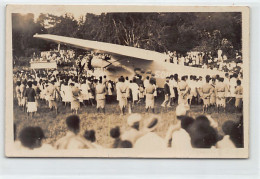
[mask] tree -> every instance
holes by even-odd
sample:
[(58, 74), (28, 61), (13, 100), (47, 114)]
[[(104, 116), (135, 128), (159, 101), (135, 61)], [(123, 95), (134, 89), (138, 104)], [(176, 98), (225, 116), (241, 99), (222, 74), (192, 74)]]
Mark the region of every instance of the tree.
[(78, 38), (117, 44), (161, 52), (174, 51), (183, 54), (193, 50), (200, 51), (210, 51), (215, 52), (221, 48), (226, 55), (231, 56), (234, 54), (234, 50), (241, 50), (242, 46), (242, 26), (241, 13), (235, 12), (195, 12), (193, 13), (104, 13), (97, 15), (89, 13), (77, 20), (71, 14), (67, 14), (60, 16), (49, 14), (40, 14), (36, 22), (34, 22), (33, 14), (28, 14), (24, 17), (19, 14), (13, 14), (13, 41), (15, 54), (25, 55), (24, 51), (29, 48), (48, 49), (51, 44), (40, 40), (36, 40), (31, 37), (36, 33), (46, 33), (58, 35)]

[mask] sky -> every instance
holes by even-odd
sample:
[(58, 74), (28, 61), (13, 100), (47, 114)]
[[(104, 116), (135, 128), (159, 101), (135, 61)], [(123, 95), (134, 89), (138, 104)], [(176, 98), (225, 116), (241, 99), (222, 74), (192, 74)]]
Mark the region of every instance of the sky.
[(84, 17), (86, 13), (92, 13), (98, 15), (105, 11), (101, 10), (103, 9), (91, 8), (86, 8), (88, 7), (83, 8), (79, 8), (75, 6), (48, 6), (48, 8), (46, 8), (46, 5), (44, 8), (40, 8), (40, 6), (37, 6), (37, 9), (33, 8), (31, 9), (27, 9), (27, 11), (21, 12), (19, 13), (23, 14), (32, 13), (34, 14), (34, 19), (36, 20), (39, 16), (41, 13), (46, 14), (48, 13), (51, 14), (59, 16), (63, 15), (66, 13), (72, 14), (74, 17), (74, 18), (78, 20), (79, 18), (83, 16)]

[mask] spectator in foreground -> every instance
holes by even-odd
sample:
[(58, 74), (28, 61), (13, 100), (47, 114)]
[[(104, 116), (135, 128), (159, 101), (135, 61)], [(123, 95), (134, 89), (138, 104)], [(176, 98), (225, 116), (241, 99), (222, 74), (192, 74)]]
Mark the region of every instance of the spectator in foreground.
[(110, 135), (114, 140), (113, 144), (112, 144), (111, 148), (119, 148), (119, 143), (121, 142), (120, 135), (120, 129), (117, 125), (116, 127), (111, 129), (110, 131)]
[(232, 131), (232, 128), (235, 127), (235, 122), (231, 121), (227, 121), (222, 125), (222, 129), (225, 135), (224, 134), (223, 139), (217, 142), (216, 147), (222, 149), (229, 149), (236, 148), (234, 144), (230, 138), (230, 135)]
[(231, 129), (230, 134), (229, 132), (230, 138), (237, 148), (243, 148), (244, 146), (244, 129), (243, 120), (243, 116), (241, 116), (239, 122), (234, 125)]
[(193, 124), (194, 120), (192, 117), (187, 116), (183, 116), (179, 118), (176, 119), (179, 119), (181, 123), (181, 128), (178, 130), (174, 132), (173, 131), (172, 137), (171, 148), (179, 150), (188, 150), (192, 148), (191, 143), (191, 139), (189, 133), (189, 129), (192, 124)]
[(68, 117), (67, 116), (66, 122), (68, 129), (69, 130), (66, 135), (57, 141), (56, 142), (54, 146), (57, 149), (79, 149), (94, 148), (92, 144), (89, 142), (83, 137), (79, 135), (80, 127), (80, 118), (76, 115), (72, 115)]
[(191, 140), (189, 135), (189, 131), (188, 130), (191, 125), (194, 121), (194, 119), (188, 116), (187, 117), (188, 112), (190, 109), (188, 104), (180, 103), (176, 108), (176, 114), (177, 122), (175, 125), (171, 125), (168, 130), (166, 134), (166, 141), (168, 144), (168, 146), (170, 146), (175, 149), (180, 150), (188, 150), (192, 148), (191, 144)]
[(166, 144), (165, 139), (161, 137), (154, 132), (155, 130), (158, 126), (160, 120), (158, 117), (154, 116), (152, 118), (146, 119), (143, 131), (147, 133), (146, 134), (139, 138), (134, 145), (134, 148), (144, 150), (160, 150), (165, 149), (167, 145)]
[(100, 145), (96, 143), (96, 139), (95, 132), (94, 130), (86, 130), (84, 135), (85, 139), (89, 141), (90, 143), (91, 141), (91, 145), (92, 144), (94, 148), (98, 149), (102, 149), (103, 147)]
[(133, 146), (131, 142), (127, 140), (124, 140), (120, 142), (118, 148), (132, 148)]
[(51, 145), (47, 144), (44, 144), (42, 141), (45, 137), (43, 132), (41, 128), (39, 127), (25, 127), (20, 133), (19, 137), (20, 143), (19, 141), (15, 142), (15, 146), (20, 149), (33, 150), (49, 150), (53, 149)]
[(137, 139), (143, 135), (143, 132), (140, 131), (140, 122), (142, 118), (140, 114), (132, 114), (128, 117), (127, 122), (127, 124), (132, 128), (128, 130), (123, 133), (121, 137), (122, 140), (127, 140), (131, 142), (133, 144), (135, 143)]
[(193, 148), (210, 148), (214, 147), (217, 141), (217, 134), (214, 128), (210, 126), (210, 124), (209, 120), (205, 117), (206, 118), (196, 118), (196, 119), (191, 126), (189, 130), (190, 131), (191, 143)]

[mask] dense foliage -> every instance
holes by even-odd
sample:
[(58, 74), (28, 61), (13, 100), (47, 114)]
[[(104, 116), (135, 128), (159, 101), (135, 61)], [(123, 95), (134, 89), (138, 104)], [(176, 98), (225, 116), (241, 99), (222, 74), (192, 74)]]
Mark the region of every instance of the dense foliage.
[(33, 52), (41, 50), (48, 50), (52, 47), (50, 43), (45, 42), (42, 40), (34, 39), (33, 36), (36, 33), (46, 33), (72, 37), (105, 42), (129, 46), (162, 52), (172, 51), (176, 51), (183, 54), (190, 50), (203, 51), (213, 51), (213, 56), (217, 49), (221, 49), (231, 59), (235, 50), (241, 50), (242, 46), (241, 40), (242, 32), (241, 13), (234, 12), (224, 13), (213, 12), (207, 13), (201, 13), (104, 13), (97, 15), (88, 13), (83, 17), (77, 20), (70, 14), (66, 14), (62, 16), (57, 16), (49, 14), (40, 14), (36, 21), (33, 14), (24, 15), (18, 14), (13, 14), (12, 19), (13, 48), (14, 56), (30, 56)]

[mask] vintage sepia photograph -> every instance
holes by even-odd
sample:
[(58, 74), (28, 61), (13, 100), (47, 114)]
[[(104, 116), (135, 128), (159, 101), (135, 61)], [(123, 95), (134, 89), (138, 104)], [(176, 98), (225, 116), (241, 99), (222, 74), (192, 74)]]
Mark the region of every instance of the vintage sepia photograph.
[(146, 158), (249, 158), (249, 7), (227, 7), (223, 6), (195, 7), (165, 6), (126, 6), (28, 5), (7, 5), (6, 10), (6, 132), (5, 153), (7, 157), (101, 157)]

